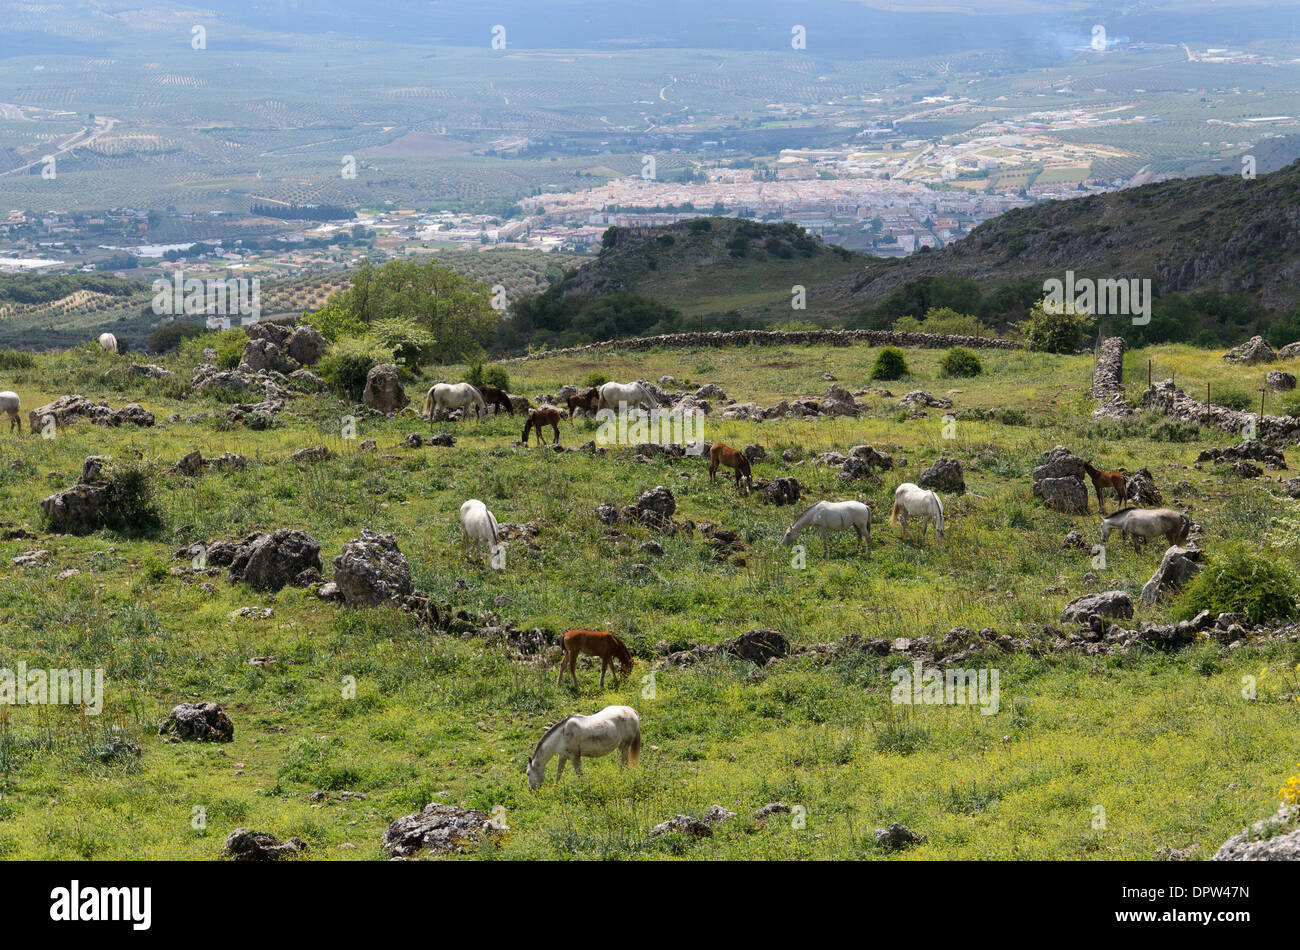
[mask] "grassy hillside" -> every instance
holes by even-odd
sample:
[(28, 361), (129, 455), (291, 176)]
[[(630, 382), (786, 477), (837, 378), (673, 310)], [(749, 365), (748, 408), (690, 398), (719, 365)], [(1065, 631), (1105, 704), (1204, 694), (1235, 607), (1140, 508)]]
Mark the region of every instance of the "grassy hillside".
[(1297, 236), (1296, 209), (1300, 193), (1300, 162), (1248, 181), (1238, 174), (1182, 179), (1066, 201), (1055, 201), (1012, 211), (982, 224), (965, 238), (938, 250), (893, 260), (872, 260), (854, 277), (840, 281), (833, 292), (849, 302), (871, 303), (905, 282), (927, 274), (947, 274), (996, 284), (1022, 278), (1063, 278), (1067, 268), (1080, 276), (1151, 278), (1156, 292), (1214, 289), (1226, 293), (1258, 294), (1265, 306), (1287, 308), (1297, 302), (1300, 283), (1300, 240)]
[(807, 310), (796, 311), (791, 308), (792, 287), (799, 284), (809, 289), (844, 275), (856, 273), (870, 257), (819, 241), (793, 225), (762, 224), (729, 218), (702, 218), (657, 228), (613, 228), (606, 232), (605, 245), (596, 260), (584, 265), (561, 285), (566, 293), (607, 293), (627, 289), (693, 316), (735, 311), (775, 321), (814, 318), (824, 310), (825, 301), (812, 291), (807, 296)]
[[(859, 497), (876, 513), (871, 558), (836, 537), (830, 557), (808, 536), (808, 568), (795, 571), (777, 539), (799, 509), (774, 507), (724, 481), (710, 485), (701, 460), (637, 462), (626, 445), (599, 456), (519, 447), (517, 416), (453, 424), (454, 448), (402, 448), (404, 434), (429, 428), (409, 415), (375, 419), (332, 397), (296, 398), (268, 431), (225, 427), (223, 402), (174, 383), (127, 376), (123, 359), (82, 348), (4, 372), (0, 387), (18, 390), (27, 409), (65, 392), (146, 405), (160, 421), (151, 429), (63, 426), (53, 438), (0, 434), (0, 620), (10, 665), (106, 668), (107, 706), (97, 718), (59, 707), (0, 707), (0, 857), (215, 859), (227, 832), (240, 825), (307, 840), (313, 860), (384, 858), (378, 839), (389, 821), (433, 801), (505, 811), (510, 835), (476, 856), (516, 858), (880, 858), (871, 830), (899, 820), (926, 837), (907, 858), (1151, 858), (1159, 848), (1189, 848), (1201, 859), (1248, 822), (1269, 814), (1300, 753), (1296, 642), (1087, 657), (1047, 649), (1063, 604), (1089, 589), (1140, 589), (1162, 553), (1113, 545), (1098, 587), (1086, 586), (1090, 557), (1061, 545), (1071, 528), (1096, 541), (1097, 518), (1051, 513), (1031, 497), (1028, 474), (1043, 451), (1060, 443), (1111, 468), (1149, 468), (1166, 499), (1206, 526), (1207, 548), (1259, 539), (1297, 506), (1271, 480), (1241, 481), (1192, 464), (1199, 450), (1231, 439), (1205, 430), (1187, 442), (1163, 442), (1158, 419), (1102, 424), (1088, 420), (1091, 358), (987, 352), (984, 376), (955, 382), (939, 376), (940, 351), (908, 351), (913, 378), (866, 397), (863, 418), (753, 423), (707, 417), (705, 438), (767, 447), (756, 476), (794, 475), (812, 499)], [(638, 657), (633, 679), (599, 690), (593, 669), (580, 670), (580, 689), (556, 686), (556, 657), (517, 657), (501, 642), (438, 635), (392, 608), (346, 609), (294, 588), (267, 596), (173, 558), (182, 545), (281, 527), (306, 529), (321, 543), (325, 566), (364, 527), (395, 534), (421, 590), (476, 614), (492, 611), (524, 628), (596, 627), (618, 631)], [(937, 636), (960, 624), (1027, 639), (1032, 650), (976, 652), (965, 665), (1001, 671), (998, 714), (957, 706), (896, 707), (888, 698), (899, 659), (849, 651), (827, 664), (796, 656), (763, 668), (728, 658), (655, 671), (653, 698), (643, 692), (657, 644), (717, 643), (759, 626), (780, 629), (797, 647), (861, 637)], [(718, 383), (731, 397), (763, 403), (825, 392), (827, 372), (851, 389), (865, 387), (876, 349), (796, 347), (566, 356), (509, 365), (512, 391), (534, 396), (591, 374)], [(101, 453), (157, 463), (163, 527), (141, 538), (103, 531), (81, 538), (45, 533), (39, 499), (74, 482), (86, 455)], [(616, 703), (637, 707), (646, 739), (640, 769), (625, 773), (607, 758), (530, 793), (522, 770), (547, 721)], [(886, 521), (892, 490), (943, 453), (963, 462), (969, 494), (945, 497), (949, 526), (944, 546), (906, 544)], [(738, 531), (744, 563), (718, 562), (697, 534), (664, 537), (634, 526), (612, 539), (592, 508), (626, 504), (656, 484), (672, 487), (682, 517)], [(538, 522), (536, 544), (511, 543), (502, 573), (468, 562), (458, 546), (457, 509), (466, 497), (484, 498), (501, 523)], [(163, 744), (155, 730), (175, 702), (219, 700), (236, 725), (229, 745)], [(865, 442), (905, 460), (880, 483), (846, 483), (810, 458)], [(1227, 371), (1243, 389), (1255, 384), (1259, 368), (1224, 369), (1216, 353), (1180, 348), (1131, 353), (1130, 378), (1149, 356), (1188, 379)], [(700, 814), (716, 803), (738, 813), (703, 842), (648, 837), (649, 828), (677, 812)], [(917, 419), (894, 408), (898, 395), (917, 387), (952, 398), (960, 417), (949, 440), (937, 410)], [(187, 477), (165, 469), (190, 450), (246, 455), (247, 470)], [(806, 828), (779, 816), (756, 828), (753, 811), (776, 800), (807, 809)], [(102, 760), (97, 752), (114, 728), (144, 752)], [(288, 453), (322, 443), (336, 454), (321, 463), (292, 464)], [(1001, 422), (968, 420), (961, 409), (1011, 408)], [(1177, 602), (1139, 610), (1132, 623), (1170, 618)], [(166, 363), (187, 379), (197, 349), (188, 346)], [(562, 428), (566, 445), (593, 438), (593, 422)], [(358, 414), (357, 440), (341, 439), (340, 417)], [(10, 563), (32, 547), (50, 552), (33, 567)], [(1242, 698), (1242, 676), (1258, 677), (1257, 699)], [(231, 615), (242, 607), (271, 608), (267, 619)], [(449, 366), (410, 388), (461, 373)], [(344, 698), (344, 677), (356, 677), (356, 697)]]

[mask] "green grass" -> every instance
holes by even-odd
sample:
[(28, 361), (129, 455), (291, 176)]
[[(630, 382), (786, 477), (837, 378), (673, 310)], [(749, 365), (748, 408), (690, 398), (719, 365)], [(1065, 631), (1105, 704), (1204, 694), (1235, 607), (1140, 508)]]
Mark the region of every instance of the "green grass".
[[(332, 397), (294, 399), (275, 430), (224, 429), (217, 397), (187, 395), (183, 384), (125, 376), (120, 358), (85, 349), (40, 357), (5, 377), (30, 409), (65, 391), (147, 406), (160, 421), (152, 430), (63, 427), (54, 438), (0, 436), (0, 529), (26, 524), (38, 539), (0, 541), (0, 621), (6, 666), (105, 668), (107, 703), (98, 718), (60, 707), (0, 707), (0, 857), (215, 859), (227, 832), (240, 825), (307, 840), (313, 859), (379, 859), (386, 823), (433, 800), (505, 812), (511, 833), (481, 858), (877, 858), (872, 829), (899, 820), (926, 836), (905, 858), (1150, 858), (1158, 848), (1197, 845), (1202, 858), (1247, 823), (1268, 814), (1300, 750), (1296, 643), (1227, 651), (1208, 644), (1180, 653), (1106, 658), (988, 653), (963, 664), (1000, 670), (999, 713), (958, 706), (892, 707), (889, 698), (896, 659), (855, 655), (824, 665), (792, 657), (761, 672), (737, 660), (656, 672), (653, 699), (641, 694), (655, 644), (717, 643), (754, 627), (778, 627), (798, 646), (844, 637), (916, 637), (984, 626), (1038, 643), (1092, 568), (1089, 557), (1060, 547), (1071, 528), (1096, 541), (1097, 519), (1049, 513), (1030, 496), (1028, 475), (1042, 452), (1060, 443), (1111, 468), (1150, 468), (1168, 503), (1206, 525), (1210, 543), (1253, 542), (1297, 505), (1266, 482), (1244, 482), (1191, 466), (1199, 449), (1231, 438), (1215, 432), (1183, 444), (1152, 440), (1153, 419), (1106, 425), (1088, 420), (1090, 358), (988, 351), (980, 378), (940, 379), (941, 351), (906, 351), (911, 375), (856, 420), (740, 422), (707, 417), (705, 438), (768, 448), (755, 476), (794, 475), (810, 499), (860, 497), (876, 512), (870, 561), (839, 536), (828, 559), (808, 536), (808, 569), (795, 572), (777, 540), (796, 512), (709, 482), (700, 460), (637, 464), (626, 446), (599, 457), (520, 448), (517, 416), (453, 425), (455, 448), (399, 448), (404, 433), (429, 429), (409, 415), (391, 421), (359, 415), (358, 439), (377, 439), (377, 454), (340, 437), (340, 419), (357, 409)], [(278, 527), (303, 527), (321, 542), (325, 566), (362, 527), (394, 532), (421, 589), (471, 611), (493, 610), (522, 627), (615, 629), (639, 656), (632, 679), (600, 692), (594, 670), (580, 671), (580, 690), (555, 685), (557, 664), (513, 662), (499, 645), (429, 633), (400, 611), (340, 609), (298, 589), (267, 595), (193, 572), (172, 554), (188, 543)], [(850, 389), (865, 388), (877, 348), (750, 348), (572, 356), (508, 363), (512, 391), (532, 396), (599, 371), (610, 377), (719, 383), (733, 398), (762, 403), (825, 392), (824, 371)], [(141, 539), (103, 531), (81, 539), (43, 533), (38, 500), (74, 481), (86, 454), (135, 455), (168, 466), (192, 449), (248, 456), (244, 472), (159, 476), (163, 527)], [(548, 720), (617, 702), (639, 709), (645, 740), (641, 768), (626, 774), (607, 758), (530, 793), (523, 764)], [(675, 491), (679, 518), (712, 521), (740, 532), (746, 565), (716, 562), (697, 536), (658, 537), (636, 527), (612, 544), (591, 511), (597, 503), (626, 504), (657, 483)], [(944, 547), (907, 545), (886, 522), (892, 489), (944, 453), (963, 462), (969, 494), (945, 499), (949, 528)], [(486, 571), (460, 554), (456, 514), (466, 497), (482, 497), (501, 522), (540, 521), (537, 548), (511, 544), (505, 572)], [(224, 746), (161, 743), (155, 728), (177, 701), (220, 700), (235, 723), (235, 741)], [(810, 456), (866, 442), (907, 461), (878, 485), (844, 485), (830, 467), (780, 461), (786, 447)], [(893, 405), (915, 387), (954, 399), (955, 409), (1008, 407), (1024, 411), (1027, 426), (957, 420), (954, 440), (944, 439), (940, 411), (915, 419)], [(702, 843), (648, 837), (649, 828), (677, 812), (701, 814), (716, 802), (738, 813)], [(1101, 584), (1137, 593), (1161, 555), (1112, 546)], [(1129, 383), (1146, 362), (1221, 370), (1217, 354), (1173, 347), (1128, 355)], [(143, 747), (143, 755), (102, 762), (94, 752), (114, 726)], [(806, 809), (805, 828), (778, 814), (756, 828), (753, 811), (777, 799)], [(284, 461), (291, 451), (317, 443), (336, 450), (333, 459), (303, 467)], [(34, 546), (52, 552), (42, 565), (17, 569), (9, 559)], [(365, 792), (366, 801), (309, 801), (316, 790)], [(1134, 623), (1173, 617), (1178, 602), (1138, 610)], [(567, 445), (595, 437), (590, 421), (560, 430)], [(271, 619), (230, 618), (242, 606), (271, 606)], [(183, 381), (193, 347), (167, 358)], [(651, 536), (663, 544), (662, 559), (637, 550)], [(409, 391), (464, 371), (445, 366)], [(1256, 677), (1256, 699), (1242, 698), (1243, 676)], [(1238, 368), (1223, 381), (1242, 385), (1254, 370)]]

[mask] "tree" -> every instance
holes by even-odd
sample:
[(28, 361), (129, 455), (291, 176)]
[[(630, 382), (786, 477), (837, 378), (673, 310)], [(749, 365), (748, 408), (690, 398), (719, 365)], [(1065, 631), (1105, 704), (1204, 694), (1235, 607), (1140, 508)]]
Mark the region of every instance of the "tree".
[(1044, 306), (1044, 301), (1039, 300), (1031, 309), (1028, 319), (1019, 326), (1028, 347), (1032, 350), (1054, 353), (1071, 353), (1080, 349), (1093, 324), (1093, 316), (1086, 311), (1078, 312), (1072, 304), (1063, 304), (1058, 314), (1048, 311)]
[(349, 288), (330, 298), (329, 305), (355, 314), (368, 325), (382, 319), (412, 319), (431, 334), (435, 341), (431, 354), (434, 361), (442, 363), (470, 362), (481, 357), (502, 316), (490, 305), (488, 285), (468, 278), (434, 262), (394, 261), (375, 267), (367, 261), (356, 273)]

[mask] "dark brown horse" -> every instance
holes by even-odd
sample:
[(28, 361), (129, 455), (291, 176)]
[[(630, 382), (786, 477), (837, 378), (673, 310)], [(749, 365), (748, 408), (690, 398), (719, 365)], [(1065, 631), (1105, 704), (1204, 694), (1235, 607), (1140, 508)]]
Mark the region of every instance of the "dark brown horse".
[(710, 450), (709, 478), (711, 482), (716, 482), (716, 473), (720, 465), (724, 465), (734, 470), (736, 483), (739, 487), (743, 477), (747, 482), (747, 489), (752, 490), (752, 474), (749, 461), (744, 454), (722, 443), (715, 443)]
[(569, 418), (572, 419), (577, 409), (581, 409), (590, 412), (595, 412), (600, 393), (596, 387), (592, 387), (589, 391), (568, 397)]
[(1097, 498), (1100, 512), (1104, 515), (1103, 490), (1108, 488), (1114, 491), (1121, 507), (1126, 503), (1126, 477), (1122, 470), (1110, 472), (1099, 471), (1085, 461), (1084, 465), (1085, 471), (1092, 481)]
[(498, 413), (503, 409), (512, 415), (515, 413), (508, 393), (498, 388), (486, 385), (476, 386), (487, 405), (495, 408)]
[(574, 687), (578, 686), (575, 669), (579, 655), (583, 654), (601, 657), (602, 662), (600, 685), (603, 689), (606, 670), (617, 662), (619, 668), (615, 673), (626, 679), (632, 669), (634, 661), (628, 649), (618, 637), (610, 632), (575, 629), (566, 632), (563, 639), (564, 652), (558, 682), (562, 683), (564, 671), (567, 665)]
[(559, 422), (562, 417), (560, 411), (552, 407), (543, 407), (530, 413), (522, 434), (521, 444), (528, 445), (530, 430), (535, 432), (539, 445), (546, 444), (543, 437), (542, 430), (543, 426), (550, 425), (554, 433), (554, 445), (559, 443)]

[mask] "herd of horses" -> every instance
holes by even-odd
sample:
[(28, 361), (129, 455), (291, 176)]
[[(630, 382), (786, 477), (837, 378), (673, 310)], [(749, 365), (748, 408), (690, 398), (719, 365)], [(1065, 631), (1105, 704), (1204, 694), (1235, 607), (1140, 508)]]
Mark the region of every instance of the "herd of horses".
[[(641, 744), (639, 716), (630, 706), (610, 706), (591, 716), (571, 715), (547, 728), (530, 757), (525, 774), (534, 791), (542, 785), (549, 760), (558, 758), (557, 782), (568, 762), (581, 777), (581, 758), (604, 756), (618, 750), (623, 766), (636, 764)], [(1103, 543), (1116, 530), (1132, 541), (1136, 551), (1148, 539), (1162, 536), (1172, 545), (1185, 543), (1192, 525), (1188, 516), (1175, 510), (1125, 507), (1127, 478), (1123, 471), (1102, 472), (1086, 462), (1084, 467), (1097, 495)], [(550, 404), (533, 409), (529, 401), (492, 386), (464, 383), (437, 383), (427, 391), (421, 415), (432, 424), (437, 415), (462, 410), (483, 418), (489, 410), (528, 413), (520, 442), (527, 446), (531, 433), (544, 445), (543, 427), (551, 428), (555, 445), (559, 443), (559, 427), (566, 415)], [(792, 546), (806, 529), (818, 532), (828, 557), (830, 532), (853, 531), (860, 551), (863, 540), (871, 556), (871, 509), (863, 502), (822, 500), (802, 512), (782, 535), (781, 545)], [(601, 659), (600, 685), (603, 690), (607, 671), (626, 681), (635, 662), (627, 646), (612, 632), (576, 629), (565, 633), (558, 683), (563, 684), (566, 668), (573, 686), (579, 686), (575, 668), (583, 654)], [(918, 524), (922, 546), (931, 524), (938, 542), (945, 538), (944, 507), (938, 493), (908, 482), (896, 488), (889, 522), (899, 526), (904, 539), (910, 542), (909, 523)], [(643, 384), (608, 382), (567, 398), (568, 421), (580, 411), (591, 413), (619, 406), (653, 409), (657, 402)], [(503, 544), (498, 520), (480, 499), (468, 499), (460, 508), (461, 543), (496, 566)], [(738, 488), (753, 489), (751, 460), (742, 452), (720, 442), (709, 447), (709, 481), (716, 484), (719, 467), (731, 468)], [(0, 391), (0, 409), (21, 434), (20, 399), (15, 392)], [(96, 341), (106, 351), (117, 351), (117, 341), (107, 332)], [(1105, 512), (1105, 492), (1114, 493), (1120, 507), (1108, 516)]]

